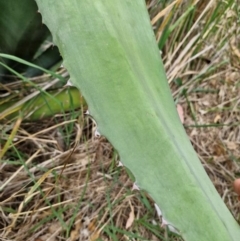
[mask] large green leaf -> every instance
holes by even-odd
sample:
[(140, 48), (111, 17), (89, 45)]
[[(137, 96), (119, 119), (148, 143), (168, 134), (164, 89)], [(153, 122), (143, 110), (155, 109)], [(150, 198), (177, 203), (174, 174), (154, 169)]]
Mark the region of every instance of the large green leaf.
[(132, 172), (135, 176), (139, 187), (146, 190), (162, 210), (164, 218), (177, 228), (185, 239), (191, 241), (222, 241), (239, 240), (240, 234), (240, 228), (222, 201), (208, 177), (191, 145), (178, 117), (166, 78), (145, 5), (144, 0), (89, 0), (81, 1), (75, 0), (69, 1), (37, 0), (44, 21), (50, 29), (64, 59), (64, 64), (67, 68), (71, 76), (71, 80), (81, 91), (89, 106), (91, 115), (95, 118), (101, 133), (106, 136), (118, 151), (122, 161)]

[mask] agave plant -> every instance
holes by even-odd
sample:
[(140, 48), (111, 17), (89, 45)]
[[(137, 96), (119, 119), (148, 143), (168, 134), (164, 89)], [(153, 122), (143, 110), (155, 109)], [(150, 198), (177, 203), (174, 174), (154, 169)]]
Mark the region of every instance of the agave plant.
[(36, 0), (44, 22), (49, 28), (64, 60), (64, 64), (70, 73), (73, 84), (80, 89), (88, 104), (90, 112), (97, 122), (99, 131), (110, 141), (120, 154), (121, 162), (132, 171), (136, 179), (137, 186), (147, 192), (155, 201), (168, 224), (176, 228), (185, 240), (192, 241), (206, 240), (227, 241), (239, 240), (240, 228), (219, 196), (203, 168), (182, 126), (173, 102), (159, 52), (144, 1), (111, 0), (87, 1), (64, 1)]

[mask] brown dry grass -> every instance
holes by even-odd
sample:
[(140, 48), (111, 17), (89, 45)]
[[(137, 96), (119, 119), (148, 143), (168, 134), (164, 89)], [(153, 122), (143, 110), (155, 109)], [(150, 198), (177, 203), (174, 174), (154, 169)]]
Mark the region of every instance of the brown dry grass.
[[(1, 165), (1, 186), (3, 187), (0, 198), (1, 204), (1, 236), (8, 240), (60, 240), (69, 232), (71, 237), (67, 240), (88, 240), (90, 235), (94, 241), (100, 234), (102, 229), (112, 222), (120, 229), (124, 229), (132, 208), (134, 207), (135, 218), (139, 218), (147, 212), (141, 202), (141, 195), (135, 191), (131, 191), (133, 183), (123, 169), (117, 166), (118, 158), (111, 145), (103, 138), (94, 137), (89, 131), (93, 128), (85, 118), (85, 123), (81, 124), (80, 120), (65, 121), (60, 117), (40, 123), (22, 123), (15, 137), (14, 146), (28, 157), (25, 163), (25, 168), (21, 165), (14, 165), (5, 163)], [(59, 131), (59, 127), (63, 126), (70, 122), (74, 123), (71, 139), (70, 150), (63, 145), (65, 136)], [(145, 229), (140, 227), (138, 231), (146, 238), (153, 239), (153, 234), (147, 233)], [(13, 159), (11, 151), (6, 154), (6, 159)], [(10, 208), (18, 212), (6, 215)], [(107, 235), (101, 235), (103, 240), (109, 240)], [(73, 222), (70, 229), (65, 226)], [(156, 215), (152, 215), (152, 219), (157, 219)]]
[[(166, 230), (160, 227), (160, 222), (153, 208), (153, 203), (146, 194), (138, 191), (132, 191), (133, 181), (123, 167), (117, 167), (119, 158), (110, 144), (102, 137), (94, 137), (95, 126), (88, 117), (84, 116), (73, 118), (70, 114), (63, 116), (59, 115), (41, 122), (25, 123), (19, 118), (19, 127), (14, 138), (13, 146), (6, 152), (3, 159), (16, 162), (5, 162), (0, 165), (0, 186), (3, 187), (0, 193), (0, 237), (4, 240), (18, 241), (27, 240), (31, 241), (84, 240), (142, 240), (136, 237), (128, 238), (128, 231), (142, 237), (146, 240), (164, 240), (168, 235)], [(181, 105), (184, 111), (184, 125), (191, 141), (212, 181), (224, 201), (236, 219), (240, 224), (240, 205), (237, 198), (232, 189), (232, 183), (234, 179), (240, 176), (240, 148), (239, 108), (240, 76), (239, 31), (233, 19), (232, 26), (228, 26), (228, 18), (235, 18), (234, 11), (230, 9), (220, 20), (218, 31), (210, 36), (206, 34), (196, 43), (201, 44), (199, 51), (195, 51), (196, 44), (192, 40), (198, 37), (206, 19), (213, 13), (215, 1), (203, 1), (198, 6), (194, 21), (198, 26), (189, 30), (186, 36), (178, 41), (171, 34), (163, 50), (163, 59), (173, 95), (177, 103)], [(161, 34), (162, 26), (155, 17), (160, 15), (165, 20), (164, 25), (169, 19), (168, 10), (159, 15), (160, 11), (155, 1), (148, 1), (149, 11), (154, 22), (154, 28), (158, 39)], [(14, 123), (4, 123), (4, 129), (9, 128), (4, 137), (7, 141)], [(135, 222), (126, 230), (126, 225), (129, 218), (133, 213)], [(219, 38), (226, 38), (225, 44), (219, 46)], [(177, 1), (178, 7), (184, 8), (185, 2)], [(163, 238), (155, 236), (153, 231), (158, 231)], [(182, 85), (178, 86), (175, 80), (181, 79)], [(182, 240), (178, 237), (170, 237), (169, 240)], [(69, 144), (64, 141), (67, 135), (69, 139)], [(200, 15), (206, 10), (206, 15)], [(210, 123), (215, 126), (205, 126)], [(151, 226), (147, 227), (147, 221)]]

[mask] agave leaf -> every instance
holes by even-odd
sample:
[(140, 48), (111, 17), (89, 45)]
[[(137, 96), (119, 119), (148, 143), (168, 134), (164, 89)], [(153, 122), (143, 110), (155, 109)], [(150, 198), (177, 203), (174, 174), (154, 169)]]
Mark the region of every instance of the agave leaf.
[(0, 104), (0, 120), (4, 118), (7, 119), (17, 118), (20, 114), (24, 116), (24, 121), (35, 121), (52, 116), (56, 114), (67, 112), (81, 107), (86, 108), (86, 105), (78, 89), (74, 87), (67, 87), (67, 88), (56, 90), (50, 91), (46, 93), (42, 92), (29, 100), (24, 101), (18, 97), (11, 99), (11, 96), (1, 99)]
[(44, 21), (50, 29), (64, 59), (64, 64), (67, 68), (71, 76), (71, 81), (80, 89), (88, 104), (91, 113), (97, 122), (100, 132), (105, 135), (118, 151), (120, 155), (122, 163), (130, 169), (136, 178), (138, 186), (148, 192), (161, 209), (164, 219), (178, 229), (186, 241), (222, 241), (239, 240), (240, 228), (219, 196), (203, 168), (179, 120), (167, 81), (144, 1), (120, 0), (87, 0), (83, 1), (69, 0), (56, 1), (50, 0), (37, 0)]
[[(62, 62), (62, 59), (59, 52), (58, 48), (55, 46), (51, 46), (44, 51), (36, 58), (32, 61), (31, 62), (36, 65), (40, 66), (43, 68), (55, 71), (59, 68)], [(29, 66), (25, 71), (25, 76), (29, 77), (38, 76), (42, 75), (44, 72), (39, 69), (33, 68)]]
[[(19, 1), (11, 0), (6, 1), (0, 1), (1, 16), (0, 17), (0, 53), (10, 54), (21, 58), (28, 61), (31, 61), (35, 58), (36, 54), (40, 47), (47, 38), (51, 39), (51, 35), (47, 27), (44, 25), (42, 23), (41, 15), (37, 11), (37, 6), (35, 1), (29, 0), (23, 0)], [(43, 51), (40, 55), (51, 55), (51, 57), (45, 57), (44, 62), (38, 60), (38, 65), (39, 63), (44, 67), (53, 66), (56, 62), (62, 60), (56, 47), (52, 50), (51, 46), (47, 52)], [(4, 62), (17, 71), (23, 73), (27, 66), (21, 64), (10, 60)], [(39, 72), (39, 71), (35, 73), (36, 69), (31, 68), (27, 70), (28, 76), (33, 76)], [(1, 77), (9, 73), (1, 65), (0, 68)], [(6, 76), (5, 79), (6, 82)]]

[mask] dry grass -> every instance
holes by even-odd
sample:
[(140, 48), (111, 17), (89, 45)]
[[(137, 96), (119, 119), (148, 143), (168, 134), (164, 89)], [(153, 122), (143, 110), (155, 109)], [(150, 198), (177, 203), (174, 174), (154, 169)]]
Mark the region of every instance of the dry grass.
[[(72, 113), (64, 115), (57, 115), (53, 118), (38, 122), (24, 122), (19, 118), (15, 123), (9, 122), (2, 125), (1, 145), (10, 139), (14, 143), (9, 146), (2, 159), (5, 160), (0, 166), (0, 237), (4, 240), (14, 241), (29, 240), (34, 241), (83, 240), (181, 240), (180, 237), (173, 236), (164, 228), (160, 226), (160, 221), (155, 212), (152, 200), (143, 192), (132, 190), (133, 181), (128, 170), (118, 166), (119, 157), (110, 144), (102, 137), (95, 137), (95, 126), (87, 116), (82, 115), (76, 117)], [(240, 205), (237, 198), (232, 189), (232, 181), (240, 175), (240, 130), (239, 126), (240, 76), (240, 43), (236, 9), (234, 4), (214, 20), (211, 20), (207, 29), (203, 30), (216, 9), (216, 1), (202, 1), (197, 4), (196, 12), (192, 17), (191, 27), (187, 28), (187, 24), (183, 21), (169, 35), (162, 51), (163, 59), (174, 99), (184, 110), (184, 125), (191, 141), (212, 181), (224, 201), (236, 219), (240, 223)], [(189, 1), (175, 1), (173, 5), (163, 11), (160, 4), (153, 0), (148, 2), (148, 6), (156, 36), (158, 41), (163, 34), (162, 30), (169, 21), (175, 22), (189, 7)], [(11, 135), (12, 128), (17, 132)], [(125, 227), (130, 221), (130, 228)]]
[[(121, 167), (117, 167), (118, 157), (109, 143), (103, 138), (96, 137), (88, 130), (95, 130), (89, 120), (84, 117), (84, 125), (77, 119), (70, 121), (63, 121), (62, 117), (58, 117), (53, 120), (47, 120), (42, 123), (22, 123), (14, 140), (14, 147), (19, 156), (25, 156), (26, 160), (21, 160), (9, 163), (7, 161), (1, 165), (1, 184), (2, 190), (0, 198), (1, 202), (1, 236), (9, 240), (59, 240), (65, 236), (71, 235), (68, 240), (88, 240), (90, 235), (94, 241), (99, 235), (104, 240), (109, 240), (106, 235), (100, 233), (108, 225), (114, 224), (119, 229), (124, 230), (132, 208), (136, 219), (148, 213), (141, 201), (150, 202), (146, 196), (136, 191), (131, 191), (133, 182)], [(59, 128), (65, 126), (70, 123), (74, 123), (71, 135), (70, 147), (66, 147), (64, 143), (65, 135)], [(138, 235), (153, 240), (154, 235), (149, 232), (143, 227), (138, 227)], [(11, 149), (5, 155), (6, 159), (11, 160), (16, 159)], [(158, 219), (153, 212), (152, 217), (148, 217), (150, 221), (157, 223)]]

